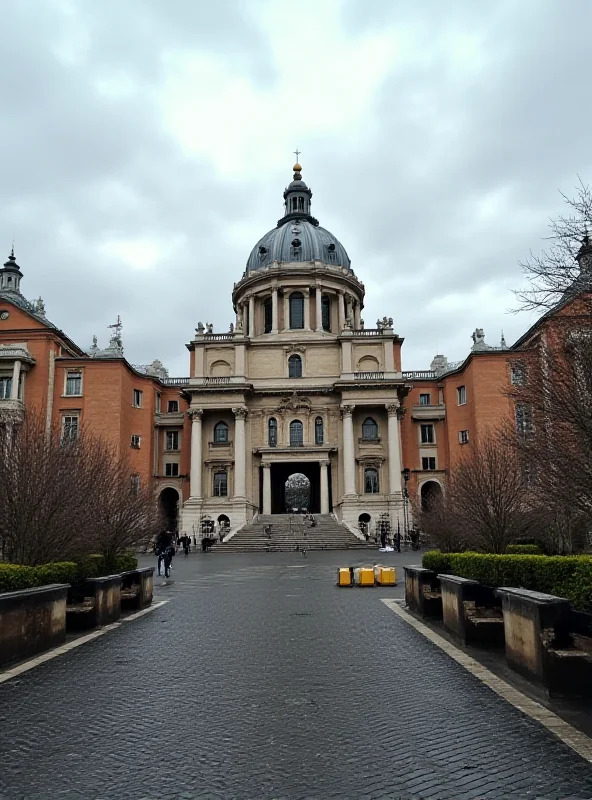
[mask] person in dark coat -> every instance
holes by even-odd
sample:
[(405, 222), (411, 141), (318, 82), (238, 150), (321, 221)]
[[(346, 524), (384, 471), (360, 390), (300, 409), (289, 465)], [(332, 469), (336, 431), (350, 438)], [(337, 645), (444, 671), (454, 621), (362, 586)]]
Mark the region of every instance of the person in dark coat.
[[(162, 531), (158, 536), (155, 545), (155, 553), (158, 559), (157, 566), (158, 564), (158, 575), (161, 576), (161, 570), (163, 563), (165, 560), (165, 554), (168, 547), (172, 545), (172, 535), (170, 531)], [(166, 573), (166, 565), (165, 567), (165, 575)]]

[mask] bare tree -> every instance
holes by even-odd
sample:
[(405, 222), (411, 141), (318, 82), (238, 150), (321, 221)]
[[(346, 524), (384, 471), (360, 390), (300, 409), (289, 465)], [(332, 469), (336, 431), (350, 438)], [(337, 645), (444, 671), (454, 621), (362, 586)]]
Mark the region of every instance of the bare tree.
[(568, 208), (567, 214), (549, 222), (550, 234), (546, 239), (548, 247), (538, 254), (532, 253), (520, 265), (530, 285), (527, 289), (519, 290), (515, 292), (521, 308), (535, 310), (552, 308), (568, 292), (577, 293), (585, 284), (589, 287), (592, 276), (592, 250), (588, 236), (588, 231), (592, 230), (592, 188), (580, 181), (574, 198), (561, 194)]
[(568, 322), (561, 325), (529, 351), (521, 355), (522, 380), (508, 391), (516, 409), (516, 429), (515, 440), (518, 456), (528, 480), (528, 490), (540, 519), (541, 529), (545, 531), (549, 546), (560, 552), (569, 552), (584, 545), (587, 522), (592, 516), (592, 329), (577, 330)]
[(466, 545), (494, 553), (503, 553), (509, 543), (527, 535), (531, 529), (532, 519), (526, 501), (525, 482), (519, 459), (513, 446), (502, 434), (492, 432), (474, 444), (470, 452), (455, 466), (449, 488), (449, 503), (453, 504), (457, 524), (463, 526)]
[(0, 425), (0, 555), (6, 560), (27, 565), (77, 558), (93, 552), (100, 552), (109, 557), (113, 554), (142, 543), (153, 534), (158, 518), (155, 502), (149, 487), (139, 488), (129, 465), (123, 459), (118, 459), (108, 443), (86, 430), (81, 430), (75, 438), (64, 440), (61, 430), (52, 428), (47, 436), (44, 415), (34, 411), (28, 411), (23, 422), (18, 425)]
[(445, 552), (458, 552), (464, 550), (468, 543), (466, 528), (459, 518), (455, 505), (453, 489), (449, 487), (445, 493), (438, 493), (424, 509), (418, 502), (413, 510), (413, 517), (419, 520), (420, 529), (428, 536), (430, 546)]

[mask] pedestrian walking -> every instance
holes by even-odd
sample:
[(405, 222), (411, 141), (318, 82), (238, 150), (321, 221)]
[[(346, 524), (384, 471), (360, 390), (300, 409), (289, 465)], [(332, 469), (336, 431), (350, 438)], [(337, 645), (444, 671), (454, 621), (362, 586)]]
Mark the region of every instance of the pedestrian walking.
[(190, 538), (187, 534), (183, 533), (183, 534), (180, 538), (180, 543), (183, 548), (185, 556), (189, 556), (191, 542)]
[(166, 549), (164, 553), (164, 574), (166, 578), (170, 577), (171, 568), (172, 562), (173, 557), (175, 553), (175, 546), (171, 543)]
[(158, 575), (161, 576), (161, 570), (163, 566), (163, 562), (165, 561), (165, 554), (169, 546), (172, 546), (172, 534), (168, 531), (162, 531), (158, 536), (155, 545), (155, 553), (157, 557), (157, 567)]

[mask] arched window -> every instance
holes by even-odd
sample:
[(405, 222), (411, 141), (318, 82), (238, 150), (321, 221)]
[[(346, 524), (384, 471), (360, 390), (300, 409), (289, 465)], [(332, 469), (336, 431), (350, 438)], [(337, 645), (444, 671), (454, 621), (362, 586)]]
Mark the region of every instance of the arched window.
[(277, 420), (274, 418), (270, 418), (268, 422), (268, 445), (271, 447), (277, 447)]
[(297, 355), (291, 355), (288, 360), (289, 374), (289, 378), (302, 378), (302, 359)]
[(371, 418), (366, 418), (362, 426), (362, 439), (367, 441), (378, 440), (378, 426), (376, 422)]
[(264, 301), (263, 305), (264, 327), (264, 333), (270, 333), (272, 329), (273, 320), (272, 319), (272, 298), (270, 297)]
[(296, 447), (303, 446), (303, 426), (302, 422), (298, 420), (295, 420), (290, 423), (290, 447)]
[(295, 292), (290, 295), (289, 302), (289, 325), (290, 329), (304, 329), (304, 295), (299, 292)]
[(214, 442), (219, 444), (224, 443), (228, 443), (228, 431), (229, 433), (228, 425), (222, 421), (217, 423), (214, 427)]
[(324, 440), (324, 436), (323, 421), (322, 417), (318, 416), (315, 420), (315, 445), (322, 445)]
[(213, 488), (214, 492), (214, 496), (219, 497), (224, 497), (228, 495), (228, 486), (227, 473), (225, 470), (221, 470), (214, 473), (214, 484)]
[(375, 468), (365, 468), (364, 473), (364, 492), (370, 494), (379, 493), (379, 479), (378, 470)]
[(331, 306), (330, 299), (326, 294), (322, 298), (322, 302), (321, 306), (322, 312), (322, 329), (326, 331), (331, 331), (330, 320), (330, 314)]

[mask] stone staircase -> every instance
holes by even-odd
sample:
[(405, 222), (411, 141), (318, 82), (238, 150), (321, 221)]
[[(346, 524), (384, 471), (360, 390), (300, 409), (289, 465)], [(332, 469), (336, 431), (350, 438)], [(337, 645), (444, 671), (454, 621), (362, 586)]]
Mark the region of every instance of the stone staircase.
[[(304, 523), (302, 515), (275, 514), (277, 515), (260, 515), (255, 522), (248, 524), (241, 529), (227, 542), (215, 545), (213, 549), (219, 552), (286, 552), (295, 551), (297, 547), (305, 546), (307, 550), (334, 550), (367, 549), (371, 546), (360, 540), (343, 525), (330, 515), (315, 515), (316, 527), (310, 527), (310, 522)], [(272, 528), (271, 540), (265, 535), (264, 528), (269, 524)]]

